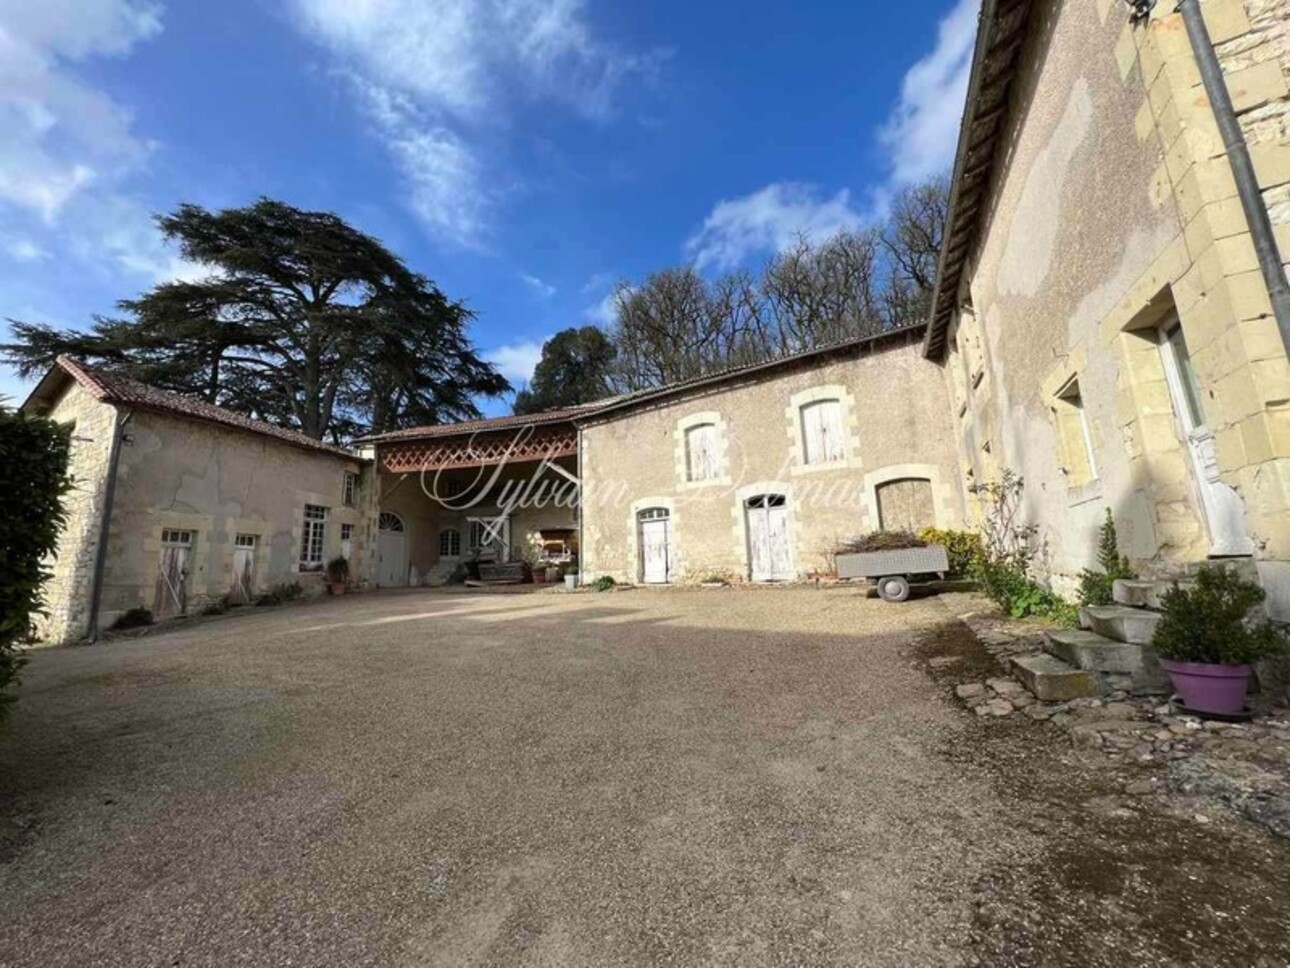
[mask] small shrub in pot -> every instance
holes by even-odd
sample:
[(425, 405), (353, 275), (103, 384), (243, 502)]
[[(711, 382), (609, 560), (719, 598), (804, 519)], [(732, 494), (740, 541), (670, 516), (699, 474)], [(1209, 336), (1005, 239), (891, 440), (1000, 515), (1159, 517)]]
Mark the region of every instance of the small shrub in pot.
[(1201, 569), (1192, 588), (1174, 587), (1163, 596), (1163, 615), (1156, 628), (1152, 643), (1184, 704), (1194, 711), (1230, 715), (1242, 712), (1254, 661), (1286, 650), (1287, 642), (1283, 629), (1265, 618), (1252, 618), (1250, 613), (1265, 599), (1265, 592), (1259, 585), (1220, 565)]

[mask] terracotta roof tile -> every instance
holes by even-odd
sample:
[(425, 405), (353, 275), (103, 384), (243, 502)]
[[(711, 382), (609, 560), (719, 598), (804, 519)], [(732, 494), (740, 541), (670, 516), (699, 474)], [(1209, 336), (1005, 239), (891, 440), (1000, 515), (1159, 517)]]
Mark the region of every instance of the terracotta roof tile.
[(120, 374), (116, 374), (68, 357), (60, 356), (55, 363), (96, 399), (114, 405), (135, 407), (185, 418), (204, 421), (269, 437), (299, 448), (323, 452), (335, 456), (358, 460), (357, 455), (343, 448), (314, 439), (300, 432), (276, 426), (203, 401), (197, 398), (151, 386)]

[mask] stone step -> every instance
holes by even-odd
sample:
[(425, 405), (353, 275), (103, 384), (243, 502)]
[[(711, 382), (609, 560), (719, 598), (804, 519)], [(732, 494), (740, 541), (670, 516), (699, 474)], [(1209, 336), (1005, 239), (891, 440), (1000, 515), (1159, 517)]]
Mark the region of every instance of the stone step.
[[(1163, 596), (1174, 587), (1174, 581), (1167, 581), (1143, 579), (1116, 579), (1113, 584), (1112, 598), (1118, 605), (1159, 610), (1163, 609)], [(1183, 579), (1178, 583), (1183, 587), (1189, 587), (1195, 583), (1189, 579)]]
[(1079, 669), (1097, 672), (1133, 674), (1141, 670), (1144, 664), (1143, 645), (1117, 641), (1087, 630), (1059, 630), (1045, 633), (1044, 651)]
[(1106, 606), (1090, 606), (1080, 609), (1080, 623), (1082, 627), (1107, 638), (1126, 643), (1149, 644), (1161, 617), (1159, 613), (1143, 609), (1120, 605)]
[(1099, 686), (1093, 674), (1089, 671), (1075, 668), (1052, 655), (1045, 653), (1015, 656), (1011, 660), (1013, 673), (1038, 700), (1049, 702), (1059, 702), (1099, 695)]

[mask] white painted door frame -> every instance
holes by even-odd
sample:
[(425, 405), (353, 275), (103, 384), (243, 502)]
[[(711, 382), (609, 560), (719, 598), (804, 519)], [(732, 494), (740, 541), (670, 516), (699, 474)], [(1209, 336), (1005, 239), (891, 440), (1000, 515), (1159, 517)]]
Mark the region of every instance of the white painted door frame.
[(644, 584), (667, 584), (670, 580), (670, 517), (664, 509), (650, 509), (641, 513), (639, 522), (640, 534), (641, 577)]
[(787, 497), (782, 494), (764, 494), (751, 497), (744, 502), (750, 578), (755, 581), (787, 580), (795, 577), (792, 566), (791, 538), (789, 531)]
[(393, 512), (381, 512), (379, 520), (377, 549), (378, 555), (377, 583), (379, 587), (399, 587), (406, 586), (408, 582), (406, 527), (404, 520)]
[(1188, 453), (1188, 464), (1193, 491), (1208, 533), (1211, 557), (1252, 555), (1255, 548), (1246, 527), (1244, 504), (1239, 494), (1221, 479), (1214, 434), (1207, 424), (1198, 384), (1188, 371), (1189, 357), (1183, 332), (1177, 317), (1172, 317), (1160, 328), (1159, 341), (1165, 376), (1183, 444)]

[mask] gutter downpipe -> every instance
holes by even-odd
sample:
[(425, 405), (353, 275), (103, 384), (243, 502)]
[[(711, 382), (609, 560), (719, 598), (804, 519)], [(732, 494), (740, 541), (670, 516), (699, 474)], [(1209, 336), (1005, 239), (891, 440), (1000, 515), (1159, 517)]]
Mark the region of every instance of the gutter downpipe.
[(577, 527), (578, 539), (578, 552), (577, 583), (580, 587), (583, 583), (583, 564), (585, 557), (583, 517), (583, 510), (586, 497), (585, 492), (585, 483), (583, 479), (583, 431), (582, 427), (574, 425), (577, 432), (577, 460), (576, 464), (578, 483), (578, 523)]
[(1284, 348), (1290, 355), (1290, 289), (1268, 212), (1261, 193), (1247, 146), (1212, 41), (1197, 0), (1179, 0), (1176, 9), (1182, 16), (1202, 81), (1219, 129), (1247, 222)]
[(107, 555), (107, 551), (120, 457), (120, 451), (125, 427), (133, 417), (133, 411), (127, 411), (115, 421), (109, 456), (107, 479), (104, 494), (104, 500), (94, 565), (93, 579), (90, 598), (90, 607), (87, 625), (87, 641), (92, 644), (98, 640), (99, 634), (98, 622)]

